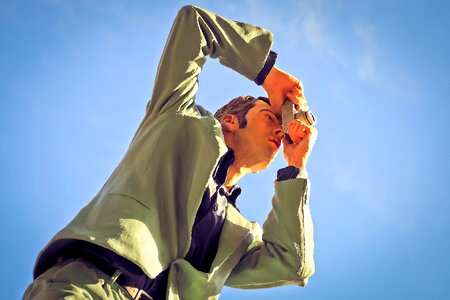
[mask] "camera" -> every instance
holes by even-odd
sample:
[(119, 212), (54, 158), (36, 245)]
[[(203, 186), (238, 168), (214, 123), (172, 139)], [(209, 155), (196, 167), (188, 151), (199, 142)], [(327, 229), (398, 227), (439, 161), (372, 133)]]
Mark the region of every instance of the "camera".
[(291, 145), (292, 141), (288, 134), (288, 123), (295, 119), (300, 120), (304, 125), (312, 126), (316, 124), (316, 118), (313, 113), (309, 110), (306, 111), (302, 110), (297, 110), (295, 106), (290, 99), (286, 99), (282, 107), (282, 128), (286, 139)]

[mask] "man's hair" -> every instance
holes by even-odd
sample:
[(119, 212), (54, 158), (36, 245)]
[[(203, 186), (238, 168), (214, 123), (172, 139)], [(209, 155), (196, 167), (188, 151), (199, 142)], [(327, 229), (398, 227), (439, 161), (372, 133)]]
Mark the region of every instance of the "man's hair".
[(239, 128), (244, 128), (247, 124), (246, 115), (249, 110), (254, 107), (257, 101), (260, 100), (265, 102), (270, 105), (270, 100), (266, 97), (260, 97), (256, 98), (252, 96), (247, 95), (245, 96), (240, 96), (233, 99), (225, 105), (216, 111), (214, 115), (217, 120), (221, 121), (222, 118), (227, 114), (235, 115), (237, 117), (239, 124)]

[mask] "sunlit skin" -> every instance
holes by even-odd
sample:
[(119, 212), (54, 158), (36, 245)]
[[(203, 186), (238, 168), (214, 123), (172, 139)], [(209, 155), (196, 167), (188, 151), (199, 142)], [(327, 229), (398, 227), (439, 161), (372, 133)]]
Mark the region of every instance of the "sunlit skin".
[(284, 138), (284, 134), (282, 130), (280, 113), (282, 104), (287, 97), (300, 108), (307, 109), (307, 104), (303, 94), (303, 87), (300, 81), (291, 75), (273, 66), (263, 85), (270, 99), (271, 105), (259, 100), (246, 114), (247, 125), (243, 128), (239, 128), (239, 122), (236, 116), (229, 114), (222, 117), (221, 122), (226, 145), (234, 150), (235, 160), (229, 169), (225, 185), (229, 187), (234, 186), (246, 173), (254, 173), (267, 168), (273, 160), (282, 142), (283, 144), (284, 156), (288, 164), (304, 169), (317, 137), (317, 130), (313, 127), (307, 126), (296, 120), (288, 124), (288, 132), (294, 143), (288, 144)]
[(302, 110), (308, 110), (308, 107), (306, 99), (304, 96), (303, 88), (303, 84), (297, 78), (290, 74), (274, 66), (269, 73), (264, 82), (262, 86), (266, 91), (271, 103), (271, 105), (274, 111), (280, 114), (282, 105), (287, 97)]
[(274, 158), (281, 144), (281, 141), (284, 135), (282, 131), (281, 124), (279, 117), (269, 105), (262, 101), (257, 101), (256, 105), (248, 111), (246, 116), (247, 124), (245, 128), (239, 128), (239, 123), (236, 116), (229, 114), (224, 116), (221, 121), (226, 144), (230, 148), (234, 149), (235, 159), (228, 172), (227, 185), (234, 185), (241, 177), (250, 172), (256, 172), (264, 169), (268, 167)]

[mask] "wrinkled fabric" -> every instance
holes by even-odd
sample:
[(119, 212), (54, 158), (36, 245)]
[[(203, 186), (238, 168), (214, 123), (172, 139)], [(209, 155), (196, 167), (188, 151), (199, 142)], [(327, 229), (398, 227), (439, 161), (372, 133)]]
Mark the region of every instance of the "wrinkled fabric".
[[(53, 265), (61, 250), (74, 240), (87, 241), (114, 252), (138, 266), (150, 278), (154, 278), (164, 270), (169, 270), (166, 299), (213, 299), (218, 297), (224, 284), (241, 288), (256, 288), (277, 286), (289, 284), (305, 285), (314, 271), (312, 225), (309, 209), (309, 183), (307, 179), (298, 178), (275, 183), (275, 195), (272, 201), (273, 208), (262, 230), (258, 224), (245, 219), (233, 205), (227, 205), (216, 254), (208, 272), (199, 271), (184, 259), (190, 248), (194, 221), (204, 192), (220, 159), (227, 151), (220, 124), (211, 114), (195, 103), (195, 97), (198, 87), (198, 76), (207, 57), (218, 58), (222, 64), (252, 80), (259, 74), (269, 54), (272, 43), (272, 34), (265, 29), (243, 23), (235, 22), (194, 6), (188, 6), (181, 9), (174, 23), (159, 65), (152, 96), (143, 119), (124, 157), (100, 191), (87, 206), (83, 208), (73, 220), (55, 236), (39, 254), (34, 271), (35, 278)], [(252, 199), (256, 204), (268, 199)]]

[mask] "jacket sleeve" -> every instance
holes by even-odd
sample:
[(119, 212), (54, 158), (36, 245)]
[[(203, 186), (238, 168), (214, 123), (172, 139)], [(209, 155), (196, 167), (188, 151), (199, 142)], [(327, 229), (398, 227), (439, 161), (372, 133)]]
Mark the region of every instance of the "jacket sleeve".
[(264, 29), (248, 24), (232, 21), (203, 9), (193, 6), (185, 6), (179, 12), (172, 27), (159, 64), (151, 100), (147, 107), (148, 114), (160, 114), (172, 109), (180, 110), (189, 108), (193, 106), (196, 92), (198, 88), (198, 76), (208, 55), (213, 58), (219, 58), (220, 63), (236, 71), (251, 80), (255, 80), (268, 58), (273, 39), (273, 34)]
[(313, 243), (313, 226), (309, 206), (309, 179), (298, 178), (282, 181), (275, 181), (275, 188), (276, 192), (273, 201), (273, 208), (264, 224), (262, 236), (257, 233), (247, 252), (233, 270), (227, 280), (226, 285), (238, 288), (262, 288), (292, 284), (303, 286), (307, 284), (308, 279), (314, 272)]

